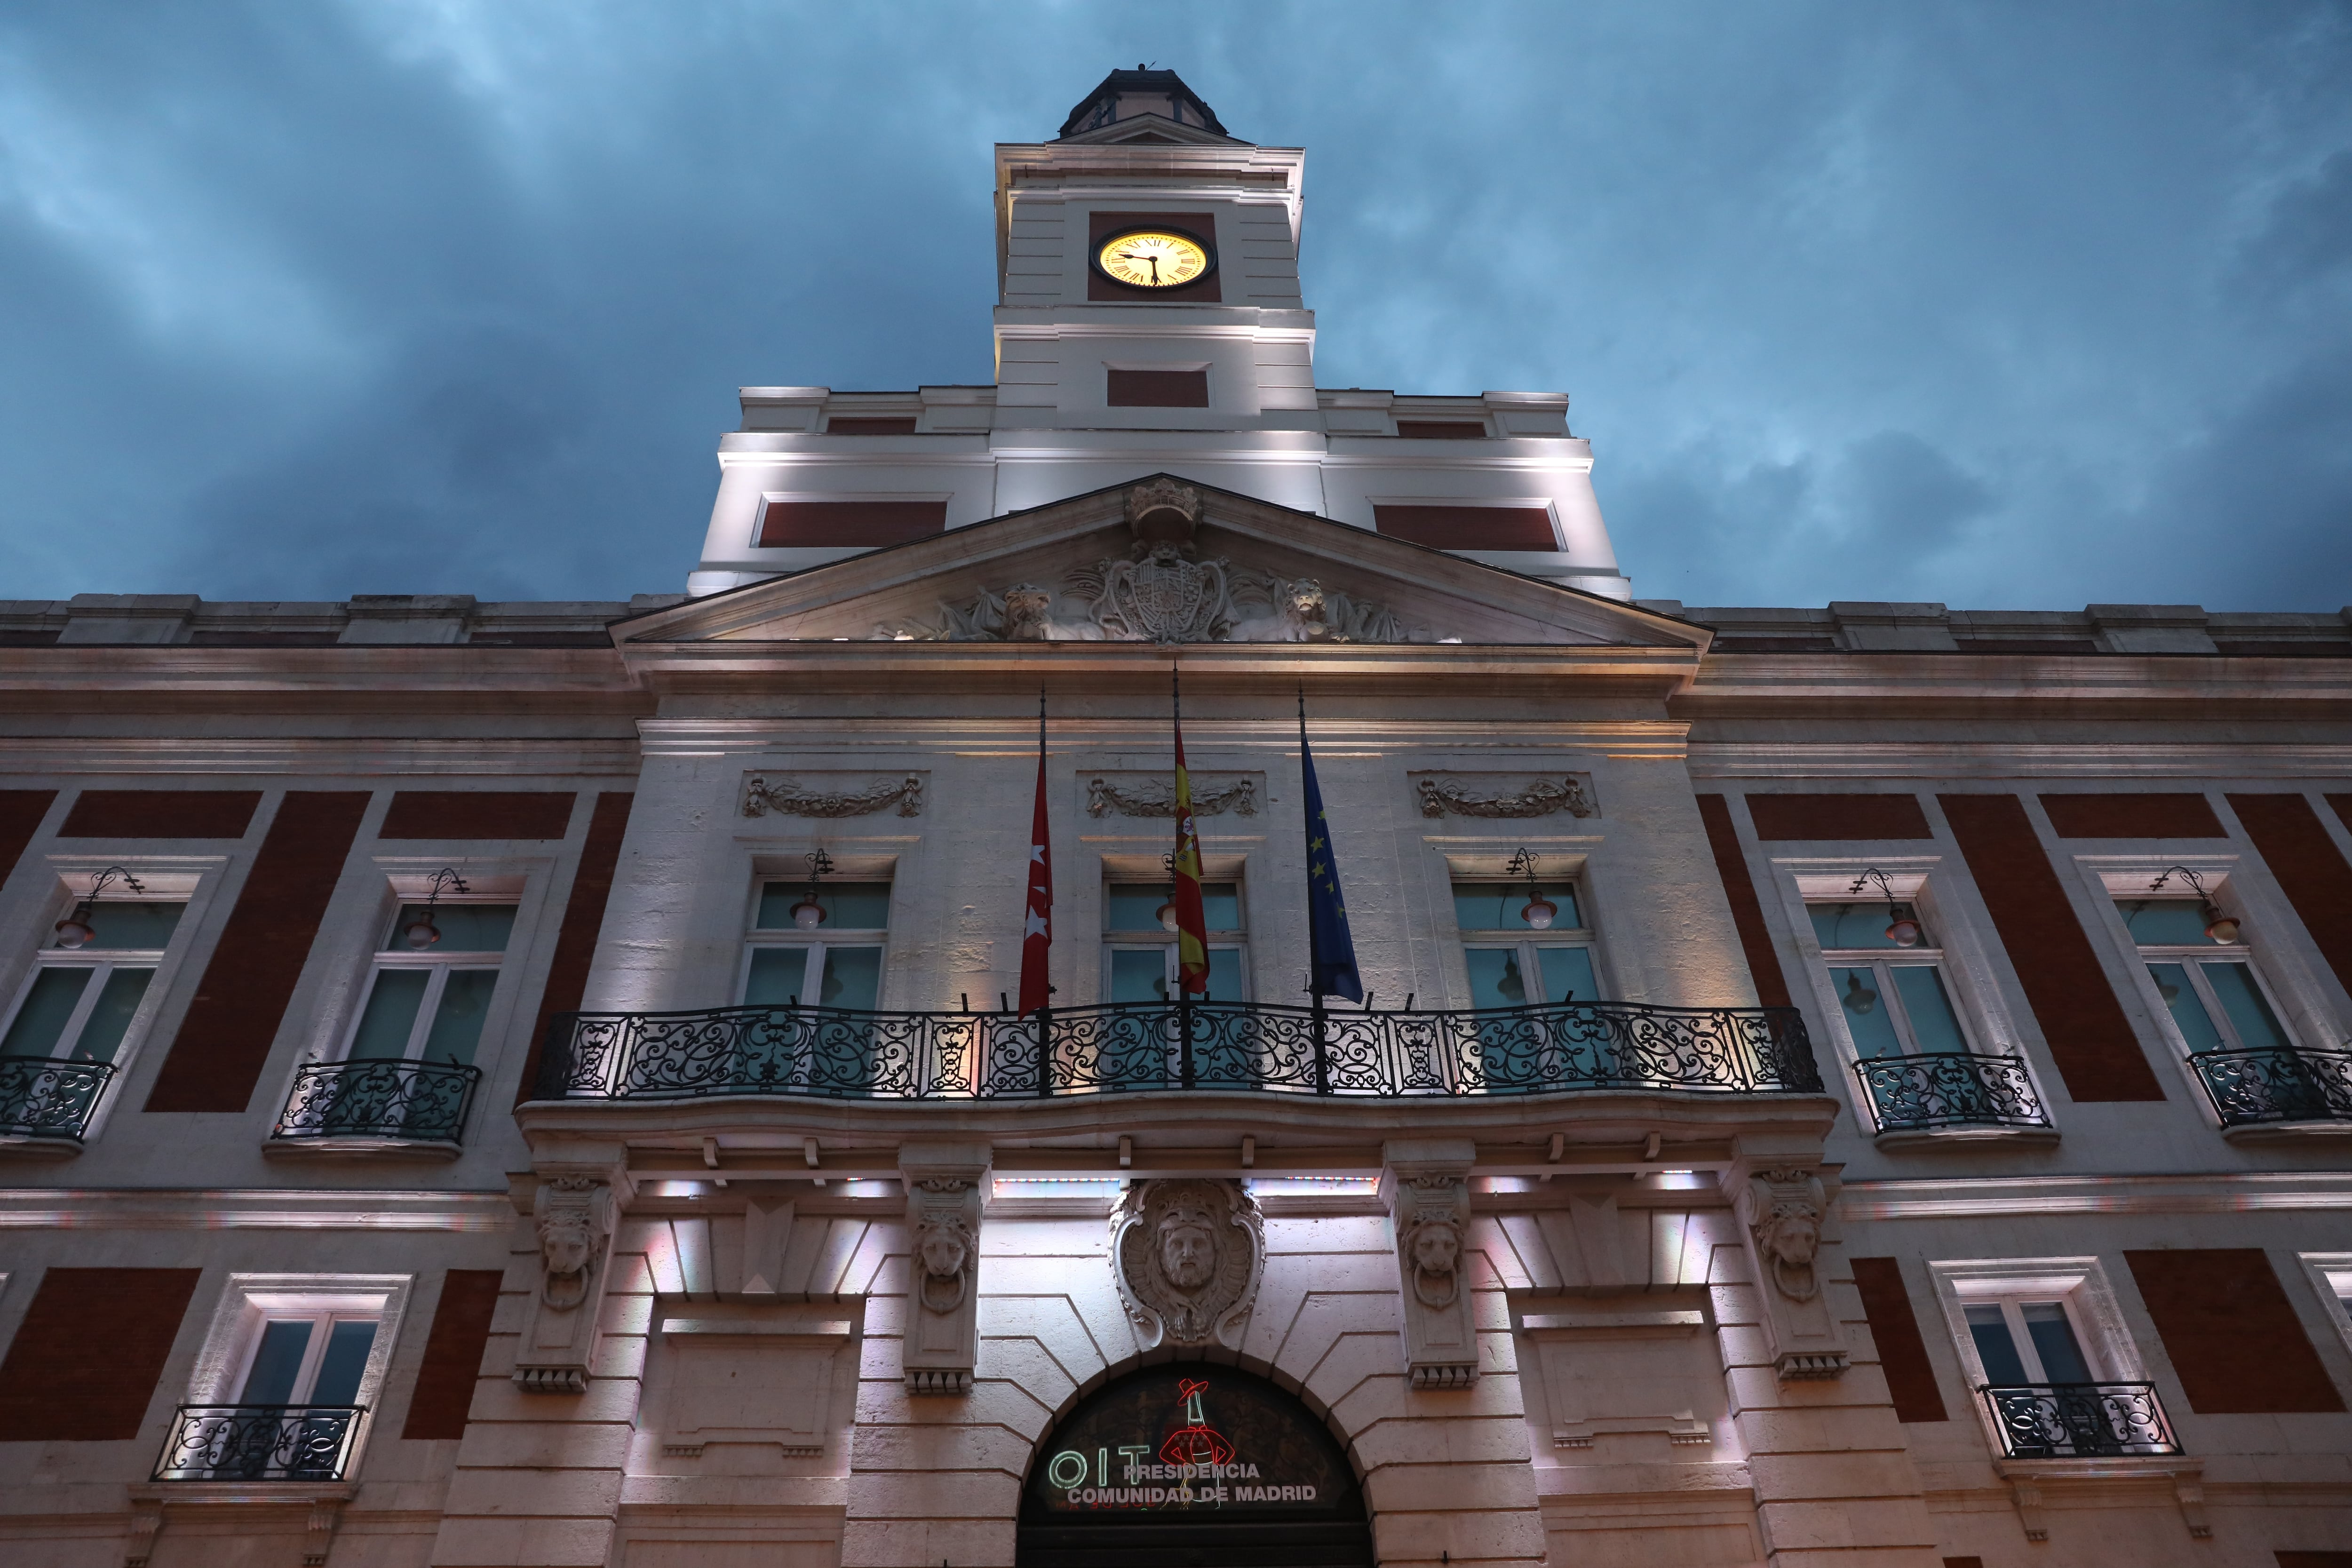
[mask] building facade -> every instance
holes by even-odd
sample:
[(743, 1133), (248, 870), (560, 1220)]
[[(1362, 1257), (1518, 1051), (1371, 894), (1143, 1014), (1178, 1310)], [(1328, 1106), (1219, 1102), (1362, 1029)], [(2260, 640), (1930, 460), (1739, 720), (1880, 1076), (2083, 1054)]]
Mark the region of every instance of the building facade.
[[(2097, 605), (2079, 614), (1955, 612), (1927, 603), (1706, 609), (1631, 596), (1558, 394), (1427, 397), (1317, 387), (1297, 264), (1303, 154), (1240, 142), (1169, 71), (1114, 72), (1050, 142), (998, 149), (998, 383), (896, 394), (747, 388), (690, 592), (604, 605), (380, 595), (312, 605), (103, 595), (0, 607), (0, 1543), (24, 1564), (815, 1568), (1895, 1565), (2352, 1563), (2352, 626), (2346, 618)], [(1175, 678), (1201, 853), (1207, 992), (1182, 989), (1171, 925)], [(1343, 883), (1362, 1001), (1309, 997), (1308, 860), (1328, 853)], [(1054, 879), (1048, 1008), (1015, 1010), (1037, 798)], [(1307, 819), (1300, 742), (1312, 737), (1324, 811)]]

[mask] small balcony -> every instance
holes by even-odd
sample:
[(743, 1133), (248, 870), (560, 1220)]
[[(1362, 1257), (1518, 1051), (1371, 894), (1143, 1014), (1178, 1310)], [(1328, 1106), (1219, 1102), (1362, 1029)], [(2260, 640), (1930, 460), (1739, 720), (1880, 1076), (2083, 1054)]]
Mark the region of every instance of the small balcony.
[(2049, 1129), (2050, 1121), (2023, 1061), (2014, 1057), (1958, 1053), (1934, 1053), (1864, 1059), (1855, 1064), (1856, 1076), (1881, 1135), (1949, 1128)]
[(2179, 1454), (2180, 1449), (2152, 1385), (2145, 1383), (2092, 1384), (2085, 1383), (1980, 1387), (2007, 1458), (2027, 1459)]
[(158, 1481), (197, 1482), (237, 1481), (330, 1482), (343, 1479), (364, 1405), (180, 1405), (153, 1479)]
[(2225, 1129), (2290, 1123), (2352, 1123), (2352, 1051), (2308, 1051), (2283, 1047), (2247, 1050), (2217, 1050), (2191, 1054), (2189, 1062)]
[(535, 1097), (542, 1100), (666, 1100), (737, 1095), (852, 1100), (1020, 1100), (1140, 1091), (1192, 1090), (1396, 1099), (1630, 1090), (1719, 1095), (1822, 1093), (1822, 1085), (1801, 1016), (1794, 1009), (1681, 1008), (1606, 1002), (1471, 1011), (1357, 1011), (1256, 1004), (1202, 1003), (1081, 1005), (1018, 1019), (1006, 1013), (852, 1011), (798, 1006), (752, 1006), (667, 1013), (562, 1014), (550, 1022)]
[(25, 1056), (0, 1057), (0, 1138), (79, 1145), (84, 1138), (92, 1115), (116, 1068), (110, 1064)]
[(273, 1144), (393, 1144), (454, 1150), (459, 1144), (474, 1089), (482, 1075), (475, 1066), (401, 1059), (365, 1059), (306, 1065), (299, 1070), (289, 1100), (272, 1135)]

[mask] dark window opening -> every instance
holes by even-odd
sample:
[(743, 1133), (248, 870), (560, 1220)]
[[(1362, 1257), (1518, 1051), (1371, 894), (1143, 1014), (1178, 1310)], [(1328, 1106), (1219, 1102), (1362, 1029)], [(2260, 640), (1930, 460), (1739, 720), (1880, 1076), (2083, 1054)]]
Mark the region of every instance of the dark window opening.
[(1456, 505), (1379, 505), (1374, 508), (1377, 531), (1385, 535), (1439, 549), (1557, 552), (1560, 546), (1548, 509), (1538, 507)]
[(893, 436), (916, 434), (918, 422), (916, 416), (835, 416), (828, 419), (824, 433), (849, 436)]
[(1209, 407), (1207, 372), (1203, 369), (1164, 371), (1127, 370), (1115, 368), (1108, 369), (1108, 403), (1112, 407)]
[(1487, 430), (1483, 422), (1399, 419), (1396, 423), (1398, 437), (1426, 439), (1482, 439), (1486, 437)]
[(764, 510), (757, 543), (761, 548), (874, 548), (943, 532), (947, 501), (940, 500), (874, 501), (770, 501)]

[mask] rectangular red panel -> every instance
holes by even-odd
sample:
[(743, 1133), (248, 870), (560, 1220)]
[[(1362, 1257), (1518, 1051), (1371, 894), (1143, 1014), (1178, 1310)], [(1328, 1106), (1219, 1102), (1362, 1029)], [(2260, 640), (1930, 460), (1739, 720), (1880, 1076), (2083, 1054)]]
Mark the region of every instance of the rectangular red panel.
[(578, 1010), (582, 1005), (634, 799), (630, 792), (606, 792), (598, 796), (567, 904), (524, 1071), (514, 1103), (530, 1099), (535, 1089), (548, 1024), (555, 1014)]
[(887, 436), (911, 435), (917, 433), (918, 419), (914, 416), (835, 416), (827, 420), (824, 433), (849, 436)]
[(1400, 438), (1430, 439), (1484, 439), (1488, 432), (1483, 422), (1438, 420), (1411, 420), (1399, 418), (1396, 422), (1396, 432)]
[(0, 1441), (121, 1441), (138, 1438), (201, 1272), (193, 1268), (52, 1268), (47, 1270), (0, 1367)]
[(945, 530), (947, 500), (885, 500), (768, 501), (763, 512), (757, 543), (761, 548), (875, 548), (938, 534)]
[(1557, 552), (1561, 548), (1549, 510), (1539, 507), (1456, 505), (1380, 505), (1374, 507), (1376, 531), (1384, 535), (1439, 549)]
[(1725, 796), (1703, 794), (1696, 798), (1760, 1004), (1782, 1008), (1792, 1005), (1783, 970), (1773, 945)]
[(1216, 251), (1215, 215), (1209, 213), (1097, 212), (1090, 216), (1087, 257), (1087, 297), (1089, 300), (1130, 302), (1151, 301), (1222, 302), (1221, 265), (1192, 283), (1167, 289), (1139, 289), (1122, 286), (1103, 276), (1094, 264), (1096, 250), (1115, 233), (1143, 227), (1162, 227), (1191, 235)]
[(1199, 369), (1164, 371), (1113, 368), (1108, 369), (1107, 401), (1110, 407), (1206, 407), (1210, 405), (1206, 370)]
[(446, 1275), (401, 1436), (409, 1440), (462, 1439), (504, 1276), (500, 1270), (450, 1270)]
[(2006, 795), (1944, 795), (1937, 797), (2070, 1095), (2083, 1102), (2163, 1100), (2166, 1097), (2019, 798)]
[(297, 792), (285, 795), (253, 862), (234, 910), (144, 1105), (147, 1112), (245, 1112), (371, 799), (368, 792)]
[(2227, 836), (2208, 798), (2200, 793), (2132, 793), (2108, 794), (2042, 794), (2039, 798), (2059, 837), (2070, 839), (2104, 838), (2221, 838)]
[[(2227, 798), (2259, 854), (2294, 909), (2305, 928), (2341, 983), (2352, 990), (2352, 871), (2315, 811), (2300, 794), (2231, 794)], [(2340, 813), (2344, 797), (2329, 796)]]
[(559, 839), (566, 836), (576, 795), (572, 792), (466, 791), (403, 791), (394, 795), (377, 836), (383, 840), (450, 840)]
[(4, 884), (39, 827), (57, 795), (55, 790), (0, 790), (0, 884)]
[(1949, 1419), (1897, 1260), (1893, 1258), (1854, 1258), (1850, 1260), (1898, 1420), (1906, 1423), (1941, 1422)]
[(2202, 1415), (2340, 1412), (2346, 1408), (2263, 1249), (2254, 1248), (2127, 1250), (2125, 1257), (2192, 1409)]
[(1745, 798), (1759, 842), (1929, 839), (1934, 837), (1916, 795), (1880, 793), (1876, 794), (1749, 794)]
[(86, 790), (78, 796), (58, 833), (61, 837), (127, 838), (241, 838), (261, 798), (260, 791), (169, 790)]

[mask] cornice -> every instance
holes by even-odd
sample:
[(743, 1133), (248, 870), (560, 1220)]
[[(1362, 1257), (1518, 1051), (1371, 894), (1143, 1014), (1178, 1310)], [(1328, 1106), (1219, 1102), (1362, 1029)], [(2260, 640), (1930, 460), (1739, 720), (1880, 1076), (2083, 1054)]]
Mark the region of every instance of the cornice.
[(1710, 654), (1677, 709), (1695, 720), (1941, 717), (2047, 711), (2081, 719), (2106, 713), (2137, 718), (2289, 710), (2301, 716), (2352, 717), (2352, 660), (2231, 658), (2210, 656), (1907, 654), (1876, 653)]
[(584, 775), (635, 776), (639, 770), (640, 748), (625, 733), (606, 738), (557, 737), (547, 740), (378, 736), (360, 739), (335, 736), (200, 739), (180, 736), (0, 738), (0, 773), (89, 776), (99, 774), (284, 774), (330, 776), (452, 775), (563, 777)]
[[(640, 721), (641, 752), (647, 757), (802, 752), (830, 760), (864, 751), (876, 761), (929, 752), (976, 750), (1034, 755), (1035, 721), (1026, 713), (998, 718), (838, 718), (829, 715), (742, 717), (672, 716)], [(1686, 731), (1673, 721), (1535, 721), (1513, 727), (1507, 737), (1499, 737), (1491, 722), (1320, 718), (1312, 724), (1313, 741), (1335, 759), (1348, 748), (1411, 746), (1419, 766), (1476, 765), (1528, 771), (1547, 769), (1566, 754), (1595, 754), (1649, 761), (1679, 759), (1685, 754)], [(1146, 737), (1156, 751), (1164, 710), (1116, 718), (1058, 717), (1053, 723), (1054, 754), (1092, 769)], [(1271, 711), (1259, 717), (1199, 714), (1187, 719), (1188, 744), (1194, 752), (1262, 750), (1290, 756), (1297, 746), (1291, 714)]]
[(1837, 1199), (1842, 1214), (1853, 1220), (1903, 1220), (1990, 1217), (2031, 1215), (2173, 1215), (2352, 1209), (2352, 1172), (2263, 1173), (2170, 1175), (2094, 1175), (2029, 1177), (1970, 1177), (1846, 1182)]
[(2107, 742), (2027, 743), (1994, 740), (1872, 742), (1832, 740), (1754, 742), (1693, 740), (1689, 752), (1692, 777), (1706, 780), (1811, 777), (1902, 778), (2218, 777), (2341, 778), (2352, 775), (2352, 742), (2256, 743)]
[(65, 1229), (208, 1230), (249, 1228), (316, 1230), (428, 1231), (486, 1234), (505, 1231), (516, 1215), (509, 1192), (261, 1189), (130, 1189), (46, 1187), (0, 1189), (0, 1229)]

